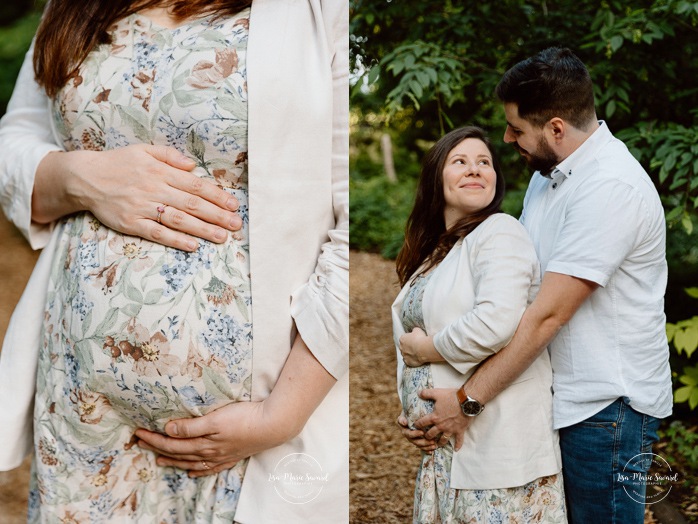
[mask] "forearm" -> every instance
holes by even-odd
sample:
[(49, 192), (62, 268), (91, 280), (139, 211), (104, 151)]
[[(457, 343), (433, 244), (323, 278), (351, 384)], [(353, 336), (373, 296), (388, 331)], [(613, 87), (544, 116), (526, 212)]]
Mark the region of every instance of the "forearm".
[(335, 378), (328, 372), (312, 354), (298, 333), (288, 358), (282, 370), (281, 374), (270, 395), (265, 402), (265, 408), (275, 423), (275, 428), (285, 428), (285, 440), (296, 436), (336, 382)]
[(36, 172), (32, 197), (32, 221), (43, 224), (52, 222), (64, 216), (87, 209), (86, 204), (80, 200), (79, 180), (76, 175), (74, 167), (76, 162), (88, 163), (93, 152), (87, 151), (76, 151), (72, 152), (52, 152), (46, 155), (39, 164)]
[(467, 382), (466, 390), (469, 395), (485, 405), (499, 394), (518, 378), (536, 359), (553, 339), (562, 326), (555, 318), (551, 317), (542, 318), (529, 308), (523, 316), (519, 327), (510, 343), (504, 348), (483, 362)]
[(466, 392), (472, 397), (485, 404), (505, 389), (528, 368), (555, 337), (559, 331), (573, 316), (598, 285), (592, 282), (567, 275), (547, 272), (544, 276), (538, 296), (526, 310), (510, 343), (504, 348), (482, 363), (466, 384)]

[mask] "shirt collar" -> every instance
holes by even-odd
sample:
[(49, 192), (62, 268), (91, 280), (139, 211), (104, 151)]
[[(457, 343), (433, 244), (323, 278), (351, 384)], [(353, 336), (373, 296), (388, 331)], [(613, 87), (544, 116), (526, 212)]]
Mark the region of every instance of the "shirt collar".
[(584, 163), (595, 156), (595, 154), (612, 136), (612, 135), (605, 122), (600, 119), (598, 128), (571, 154), (556, 166), (556, 168), (550, 173), (549, 178), (554, 180), (560, 177), (569, 178)]

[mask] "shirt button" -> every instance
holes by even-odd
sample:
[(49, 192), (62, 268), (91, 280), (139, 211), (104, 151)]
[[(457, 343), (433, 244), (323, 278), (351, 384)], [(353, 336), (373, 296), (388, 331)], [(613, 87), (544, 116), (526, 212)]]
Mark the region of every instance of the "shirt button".
[(553, 183), (552, 186), (553, 189), (556, 189), (557, 187), (557, 183)]

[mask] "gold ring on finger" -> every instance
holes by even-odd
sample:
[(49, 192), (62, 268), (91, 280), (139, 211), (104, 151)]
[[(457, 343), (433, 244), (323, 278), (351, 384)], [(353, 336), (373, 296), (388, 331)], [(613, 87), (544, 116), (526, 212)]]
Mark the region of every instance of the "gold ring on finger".
[(209, 470), (211, 469), (209, 465), (208, 465), (205, 460), (204, 462), (203, 459), (201, 462), (203, 467), (204, 467), (205, 470)]
[(168, 204), (164, 204), (162, 205), (157, 206), (156, 211), (157, 209), (157, 214), (156, 221), (161, 224), (161, 219), (166, 207), (168, 207)]

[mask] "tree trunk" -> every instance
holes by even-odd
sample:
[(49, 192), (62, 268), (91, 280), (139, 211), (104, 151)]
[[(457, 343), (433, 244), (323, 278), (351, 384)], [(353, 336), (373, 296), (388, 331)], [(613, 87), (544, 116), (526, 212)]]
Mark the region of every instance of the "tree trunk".
[(392, 144), (390, 135), (386, 133), (381, 135), (381, 147), (385, 174), (389, 181), (393, 183), (397, 182), (397, 181), (392, 150)]

